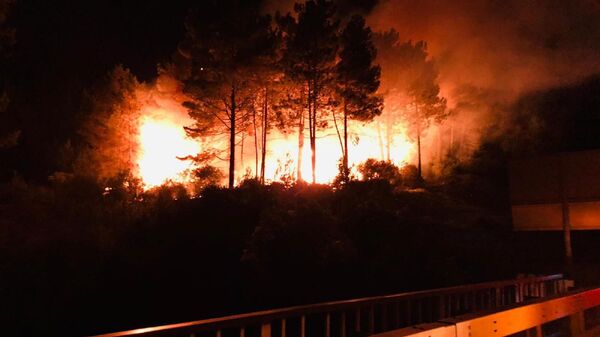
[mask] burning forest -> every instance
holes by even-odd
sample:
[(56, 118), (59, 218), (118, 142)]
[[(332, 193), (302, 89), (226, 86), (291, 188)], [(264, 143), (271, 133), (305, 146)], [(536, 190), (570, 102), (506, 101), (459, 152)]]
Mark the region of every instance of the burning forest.
[[(88, 335), (298, 305), (513, 278), (517, 275), (564, 273), (581, 285), (595, 285), (600, 277), (597, 227), (597, 151), (600, 147), (600, 7), (596, 1), (492, 1), (317, 0), (99, 1), (0, 0), (0, 295), (6, 305), (0, 307), (7, 336)], [(307, 335), (324, 330), (307, 315)]]
[[(429, 56), (425, 42), (402, 41), (396, 31), (373, 32), (360, 15), (340, 17), (330, 2), (309, 2), (286, 14), (264, 14), (256, 4), (219, 5), (211, 11), (192, 11), (186, 20), (186, 37), (180, 42), (172, 61), (160, 67), (158, 78), (141, 84), (130, 71), (120, 66), (112, 72), (101, 90), (109, 90), (108, 97), (90, 96), (91, 113), (83, 139), (88, 143), (90, 156), (83, 161), (98, 168), (97, 177), (105, 179), (122, 173), (140, 180), (145, 190), (167, 183), (181, 184), (196, 194), (195, 185), (204, 186), (205, 180), (234, 187), (244, 179), (256, 179), (264, 183), (304, 181), (325, 184), (363, 177), (359, 167), (368, 160), (384, 161), (400, 168), (413, 164), (421, 177), (423, 170), (434, 175), (432, 166), (438, 166), (451, 145), (443, 142), (444, 135), (440, 125), (450, 114), (445, 98), (441, 97), (435, 61)], [(217, 19), (212, 15), (214, 9), (222, 12)], [(111, 172), (102, 172), (102, 165), (110, 167)], [(223, 32), (217, 40), (212, 31)]]

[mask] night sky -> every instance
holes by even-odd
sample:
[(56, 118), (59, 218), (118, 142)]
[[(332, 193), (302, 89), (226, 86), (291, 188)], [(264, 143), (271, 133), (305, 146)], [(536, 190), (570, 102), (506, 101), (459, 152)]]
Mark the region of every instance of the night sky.
[(53, 169), (47, 165), (55, 153), (48, 148), (60, 146), (75, 130), (78, 121), (75, 117), (81, 104), (81, 93), (119, 63), (127, 67), (142, 81), (150, 80), (156, 75), (157, 63), (168, 61), (184, 31), (183, 22), (191, 1), (167, 2), (154, 0), (141, 2), (127, 1), (51, 1), (20, 1), (15, 5), (11, 14), (11, 22), (16, 31), (16, 43), (12, 56), (13, 85), (10, 89), (14, 117), (23, 130), (23, 145), (28, 151), (19, 151), (14, 160), (21, 165), (20, 172), (42, 180)]

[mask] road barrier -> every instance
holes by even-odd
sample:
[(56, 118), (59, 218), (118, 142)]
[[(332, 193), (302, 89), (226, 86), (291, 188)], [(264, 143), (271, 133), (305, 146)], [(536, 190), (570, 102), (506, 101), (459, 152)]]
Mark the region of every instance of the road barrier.
[(423, 324), (378, 334), (371, 337), (493, 337), (514, 336), (543, 337), (548, 336), (595, 337), (600, 336), (600, 325), (598, 321), (600, 314), (600, 288), (576, 292), (565, 295), (557, 295), (551, 298), (546, 298), (527, 304), (520, 304), (515, 307), (498, 311), (464, 315), (453, 318), (441, 320), (435, 323)]
[(95, 337), (143, 336), (230, 337), (362, 337), (427, 322), (434, 322), (442, 319), (459, 315), (524, 303), (540, 298), (565, 293), (571, 283), (563, 278), (562, 274), (544, 276), (519, 278), (512, 280), (491, 282), (429, 290), (292, 307), (175, 324), (131, 330), (100, 335)]

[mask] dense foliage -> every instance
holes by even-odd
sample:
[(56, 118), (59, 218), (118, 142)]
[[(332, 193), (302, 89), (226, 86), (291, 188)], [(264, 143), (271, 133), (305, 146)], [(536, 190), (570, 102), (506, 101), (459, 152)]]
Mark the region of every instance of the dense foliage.
[(510, 277), (517, 273), (553, 270), (546, 264), (531, 265), (537, 259), (547, 261), (547, 254), (561, 256), (560, 239), (554, 251), (536, 252), (531, 242), (520, 242), (502, 214), (470, 205), (458, 198), (434, 191), (436, 187), (415, 190), (392, 186), (388, 181), (372, 177), (366, 181), (352, 181), (337, 189), (322, 185), (299, 184), (288, 187), (278, 183), (263, 187), (257, 180), (248, 180), (233, 190), (207, 187), (199, 198), (189, 198), (184, 188), (175, 185), (162, 187), (140, 194), (125, 188), (116, 181), (111, 190), (84, 176), (56, 181), (48, 186), (30, 185), (18, 179), (0, 188), (0, 272), (3, 276), (0, 291), (5, 304), (1, 313), (11, 324), (3, 329), (12, 336), (51, 335), (63, 329), (78, 335), (208, 317), (263, 308), (416, 289)]

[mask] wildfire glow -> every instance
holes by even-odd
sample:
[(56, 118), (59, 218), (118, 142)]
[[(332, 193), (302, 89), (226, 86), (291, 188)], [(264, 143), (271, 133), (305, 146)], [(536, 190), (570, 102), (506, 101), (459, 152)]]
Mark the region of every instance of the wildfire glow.
[[(180, 112), (173, 112), (163, 109), (145, 109), (139, 124), (139, 154), (137, 162), (138, 173), (146, 188), (159, 186), (169, 181), (183, 183), (190, 183), (192, 177), (190, 173), (194, 166), (193, 162), (179, 159), (198, 154), (202, 147), (199, 141), (188, 137), (182, 127), (192, 124), (191, 119)], [(287, 177), (295, 180), (297, 175), (298, 149), (298, 133), (284, 134), (272, 129), (268, 137), (265, 176), (266, 181), (279, 181)], [(353, 124), (349, 131), (349, 163), (353, 173), (360, 177), (356, 166), (370, 158), (382, 160), (387, 159), (387, 144), (375, 122), (363, 125)], [(317, 183), (331, 183), (339, 173), (339, 163), (342, 153), (339, 139), (334, 127), (318, 131), (317, 138), (316, 179)], [(237, 146), (235, 180), (239, 183), (243, 176), (249, 173), (252, 177), (256, 168), (253, 135), (246, 135), (243, 156), (241, 152), (241, 146)], [(414, 146), (403, 133), (394, 133), (389, 148), (389, 160), (399, 166), (405, 165), (409, 158), (413, 154)], [(227, 163), (228, 144), (220, 138), (203, 140), (203, 144), (222, 151), (224, 158), (216, 159), (209, 164), (221, 169), (224, 174), (228, 171)], [(304, 181), (312, 181), (311, 151), (308, 137), (303, 148), (301, 171)]]
[[(276, 181), (281, 179), (282, 175), (289, 174), (295, 175), (297, 169), (298, 145), (298, 135), (294, 134), (287, 137), (278, 133), (274, 133), (268, 143), (268, 152), (265, 173), (266, 179)], [(320, 183), (331, 183), (339, 173), (339, 161), (342, 155), (340, 142), (335, 130), (324, 130), (317, 134), (316, 181)], [(354, 173), (358, 174), (357, 169), (358, 165), (370, 158), (384, 160), (383, 148), (387, 145), (381, 144), (375, 122), (363, 126), (351, 128), (351, 134), (359, 137), (357, 142), (349, 141), (349, 165)], [(399, 166), (405, 165), (414, 147), (406, 138), (404, 134), (395, 134), (390, 145), (390, 161)], [(303, 179), (307, 181), (312, 181), (311, 152), (307, 138), (303, 150), (301, 170)], [(284, 167), (287, 162), (288, 168)], [(287, 173), (286, 169), (292, 171)]]
[(187, 137), (181, 124), (169, 119), (165, 117), (154, 117), (144, 116), (141, 120), (139, 130), (140, 155), (137, 162), (140, 176), (146, 187), (153, 187), (158, 186), (168, 181), (184, 182), (188, 179), (187, 174), (192, 164), (188, 161), (181, 160), (178, 158), (197, 154), (200, 150), (199, 144), (195, 141)]

